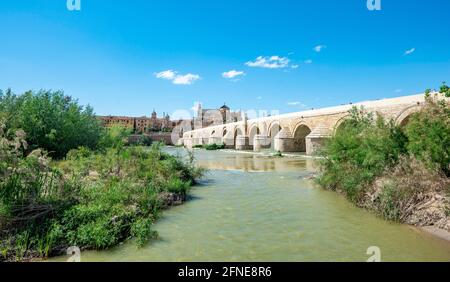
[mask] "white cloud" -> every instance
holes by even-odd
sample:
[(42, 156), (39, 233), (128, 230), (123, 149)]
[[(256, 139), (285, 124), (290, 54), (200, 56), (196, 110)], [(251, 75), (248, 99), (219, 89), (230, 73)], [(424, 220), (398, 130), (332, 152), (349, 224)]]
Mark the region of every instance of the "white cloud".
[(232, 79), (239, 76), (245, 75), (245, 72), (241, 71), (232, 70), (227, 72), (222, 73), (222, 75), (223, 77), (228, 79)]
[(292, 65), (291, 67), (292, 69), (296, 69), (299, 68), (299, 65)]
[(310, 59), (306, 60), (303, 62), (306, 64), (312, 64), (313, 61)]
[(415, 48), (411, 48), (413, 49), (406, 50), (404, 54), (406, 57), (406, 55), (410, 55), (414, 53), (416, 50)]
[(261, 100), (262, 98), (262, 96), (258, 96), (257, 99), (257, 100)]
[(252, 67), (256, 67), (274, 69), (285, 68), (289, 66), (290, 60), (286, 57), (274, 56), (268, 57), (260, 56), (254, 61), (250, 61), (246, 63), (247, 66)]
[(177, 75), (173, 81), (174, 84), (179, 85), (190, 85), (194, 83), (196, 81), (200, 79), (200, 76), (195, 74), (187, 73), (189, 74), (183, 75)]
[(320, 52), (327, 47), (324, 45), (319, 45), (313, 48), (315, 50), (313, 51)]
[(199, 75), (190, 73), (183, 75), (178, 74), (176, 71), (170, 70), (166, 70), (168, 71), (163, 71), (155, 74), (156, 77), (160, 79), (164, 79), (172, 81), (173, 84), (180, 85), (190, 85), (201, 78)]
[(171, 70), (166, 70), (168, 71), (163, 71), (156, 74), (156, 77), (162, 79), (173, 80), (175, 78), (176, 74), (177, 73)]
[(403, 92), (403, 89), (397, 89), (393, 92), (398, 93), (399, 93)]

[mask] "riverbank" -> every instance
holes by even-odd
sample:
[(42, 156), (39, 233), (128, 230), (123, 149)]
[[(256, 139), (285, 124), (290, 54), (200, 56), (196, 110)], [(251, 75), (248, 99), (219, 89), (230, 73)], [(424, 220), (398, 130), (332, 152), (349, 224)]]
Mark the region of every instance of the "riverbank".
[(443, 232), (450, 232), (450, 145), (449, 141), (450, 125), (450, 110), (447, 102), (431, 96), (426, 98), (426, 103), (422, 109), (410, 117), (407, 124), (400, 126), (360, 109), (354, 108), (350, 113), (349, 119), (344, 122), (320, 152), (324, 158), (320, 163), (320, 173), (317, 183), (326, 189), (342, 193), (350, 201), (359, 207), (372, 211), (387, 220), (416, 226), (441, 237), (448, 238)]
[(45, 258), (64, 255), (68, 247), (75, 246), (81, 250), (106, 250), (131, 239), (140, 248), (150, 240), (159, 236), (152, 226), (160, 217), (162, 211), (184, 203), (191, 186), (202, 176), (203, 170), (195, 168), (191, 160), (186, 162), (175, 156), (162, 152), (161, 147), (157, 143), (150, 148), (134, 147), (111, 148), (102, 152), (95, 152), (85, 149), (71, 150), (64, 160), (52, 161), (39, 154), (40, 161), (37, 165), (41, 165), (39, 174), (35, 174), (37, 167), (22, 175), (21, 182), (28, 183), (28, 178), (38, 178), (43, 190), (39, 198), (22, 206), (12, 205), (8, 214), (3, 212), (0, 242), (0, 261), (27, 261), (38, 258)]

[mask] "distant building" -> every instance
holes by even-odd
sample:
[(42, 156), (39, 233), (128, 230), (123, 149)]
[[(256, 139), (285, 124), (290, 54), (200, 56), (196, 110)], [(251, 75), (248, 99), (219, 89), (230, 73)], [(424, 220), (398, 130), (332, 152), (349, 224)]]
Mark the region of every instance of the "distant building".
[(113, 116), (100, 116), (99, 118), (103, 123), (104, 127), (119, 126), (123, 126), (132, 129), (136, 133), (142, 134), (152, 132), (159, 132), (164, 131), (168, 132), (172, 131), (177, 124), (177, 122), (172, 122), (169, 115), (163, 114), (162, 118), (157, 118), (157, 114), (154, 110), (150, 117), (142, 116), (144, 117), (135, 117)]
[(224, 102), (224, 105), (218, 109), (203, 109), (201, 103), (198, 107), (197, 114), (195, 121), (196, 126), (201, 126), (202, 128), (207, 127), (214, 125), (231, 123), (241, 121), (242, 119), (242, 112), (232, 112), (228, 106)]

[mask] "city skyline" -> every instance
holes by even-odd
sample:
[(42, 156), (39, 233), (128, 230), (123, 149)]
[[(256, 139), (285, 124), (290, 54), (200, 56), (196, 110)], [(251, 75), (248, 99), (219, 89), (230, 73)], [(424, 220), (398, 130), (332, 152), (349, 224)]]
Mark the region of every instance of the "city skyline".
[(383, 1), (382, 11), (369, 11), (364, 0), (343, 1), (267, 1), (263, 3), (252, 1), (228, 1), (224, 3), (205, 1), (186, 2), (136, 1), (131, 6), (115, 2), (81, 1), (81, 11), (68, 11), (65, 1), (22, 0), (2, 3), (0, 14), (4, 23), (1, 28), (4, 42), (0, 47), (0, 89), (11, 88), (16, 94), (31, 89), (61, 89), (84, 104), (92, 105), (98, 115), (144, 116), (154, 108), (173, 116), (181, 110), (194, 116), (196, 104), (200, 102), (206, 107), (219, 107), (224, 101), (234, 110), (274, 110), (285, 113), (362, 101), (417, 94), (428, 88), (436, 87), (450, 75), (450, 51), (446, 47), (450, 40), (445, 34), (449, 23), (445, 13), (450, 7), (449, 1), (435, 0), (422, 3), (407, 1)]

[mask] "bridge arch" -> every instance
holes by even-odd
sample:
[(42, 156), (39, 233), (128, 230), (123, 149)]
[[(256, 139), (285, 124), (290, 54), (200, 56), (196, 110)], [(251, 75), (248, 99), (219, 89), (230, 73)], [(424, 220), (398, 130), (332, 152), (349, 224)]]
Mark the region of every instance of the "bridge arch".
[(234, 145), (236, 145), (236, 140), (238, 136), (244, 136), (245, 134), (244, 135), (245, 131), (239, 126), (237, 126), (233, 129), (233, 133)]
[(293, 134), (294, 143), (293, 144), (295, 153), (296, 152), (306, 152), (306, 138), (312, 131), (312, 127), (303, 122), (302, 122), (298, 124), (297, 124), (294, 129)]
[(222, 137), (225, 137), (226, 136), (228, 132), (227, 127), (224, 127), (222, 130)]
[(333, 128), (333, 133), (332, 131), (333, 136), (341, 129), (350, 118), (350, 114), (347, 114), (342, 117), (336, 122), (334, 127)]
[(282, 129), (281, 125), (279, 121), (275, 121), (271, 122), (268, 128), (268, 136), (270, 139), (272, 149), (273, 147), (274, 149), (275, 139), (275, 138), (277, 135)]
[(395, 120), (395, 124), (401, 127), (403, 127), (407, 125), (411, 117), (415, 114), (419, 112), (422, 108), (423, 107), (419, 104), (412, 106), (407, 108), (400, 113), (396, 118)]
[(259, 124), (255, 124), (251, 126), (248, 133), (249, 139), (250, 146), (251, 145), (253, 145), (255, 136), (258, 135), (262, 134), (262, 131)]

